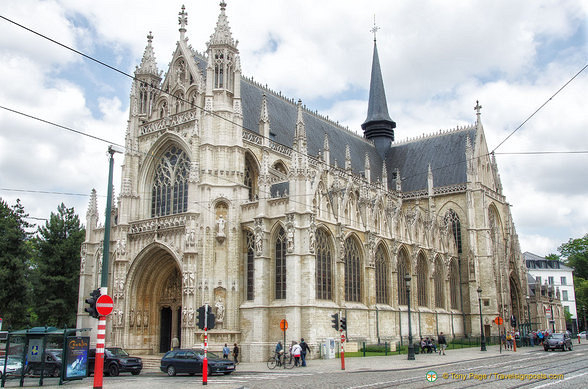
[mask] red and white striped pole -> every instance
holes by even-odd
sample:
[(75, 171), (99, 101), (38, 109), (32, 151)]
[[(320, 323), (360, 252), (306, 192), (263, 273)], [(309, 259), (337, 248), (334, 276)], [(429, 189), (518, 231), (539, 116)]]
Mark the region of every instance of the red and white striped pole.
[(207, 385), (208, 366), (207, 357), (208, 342), (207, 335), (207, 327), (205, 327), (204, 330), (204, 355), (202, 371), (203, 383), (203, 385)]
[(106, 320), (106, 316), (100, 316), (99, 318), (97, 338), (96, 345), (95, 362), (94, 373), (94, 389), (102, 389), (103, 385), (103, 374), (104, 356), (105, 340)]
[(345, 356), (344, 348), (345, 336), (342, 329), (340, 330), (341, 338), (341, 343), (340, 341), (341, 347), (341, 370), (345, 370), (345, 359), (344, 354)]

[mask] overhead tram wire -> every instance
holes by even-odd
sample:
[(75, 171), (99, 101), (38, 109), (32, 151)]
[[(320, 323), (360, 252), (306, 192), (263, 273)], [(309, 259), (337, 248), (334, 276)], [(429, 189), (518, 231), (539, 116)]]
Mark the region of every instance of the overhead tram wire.
[(538, 108), (528, 117), (503, 140), (489, 153), (491, 154), (493, 153), (503, 144), (527, 122), (545, 106), (556, 96), (574, 80), (578, 76), (588, 67), (588, 64), (586, 64), (573, 76), (562, 86)]
[[(134, 76), (104, 62), (62, 43), (32, 29), (27, 27), (0, 14), (0, 18), (5, 20), (36, 35), (62, 47), (110, 69), (135, 81), (142, 82)], [(583, 68), (579, 71), (569, 80), (532, 114), (526, 119), (514, 130), (497, 146), (493, 150), (485, 155), (490, 155), (504, 143), (529, 120), (568, 85), (580, 74), (588, 67), (587, 63)], [(194, 104), (194, 107), (201, 109), (201, 110), (230, 123), (245, 130), (258, 133), (247, 128), (241, 124), (235, 122), (203, 107)], [(160, 92), (183, 102), (191, 105), (193, 103), (181, 97), (175, 96), (159, 87), (152, 87)], [(466, 160), (448, 165), (435, 168), (432, 170), (438, 170), (468, 161), (468, 160)], [(428, 172), (420, 172), (407, 177), (401, 177), (402, 180), (424, 174), (428, 174)], [(289, 146), (283, 145), (294, 153), (302, 153)], [(340, 170), (350, 176), (346, 171), (330, 164), (330, 167)], [(261, 134), (257, 134), (263, 138), (267, 138)], [(119, 146), (124, 147), (118, 144), (112, 143)], [(21, 112), (13, 111), (19, 114)], [(66, 128), (61, 126), (57, 125), (59, 127)], [(103, 141), (103, 139), (97, 138)], [(3, 107), (1, 108), (8, 109)]]

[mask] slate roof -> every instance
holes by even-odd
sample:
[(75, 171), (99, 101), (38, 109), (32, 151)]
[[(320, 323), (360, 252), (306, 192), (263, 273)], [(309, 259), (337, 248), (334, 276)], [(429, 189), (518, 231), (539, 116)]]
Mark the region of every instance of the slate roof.
[[(474, 144), (476, 133), (475, 126), (462, 130), (452, 131), (396, 144), (392, 143), (391, 148), (386, 155), (386, 166), (388, 174), (388, 189), (395, 188), (394, 170), (399, 167), (402, 179), (402, 192), (408, 192), (427, 189), (427, 176), (429, 162), (433, 170), (434, 187), (439, 187), (466, 183), (465, 147), (467, 135)], [(303, 110), (303, 116), (306, 130), (308, 151), (309, 155), (315, 157), (323, 150), (324, 136), (328, 136), (330, 151), (330, 162), (341, 168), (345, 167), (345, 155), (346, 145), (350, 146), (351, 165), (354, 173), (359, 174), (365, 170), (365, 154), (369, 157), (372, 183), (380, 180), (382, 175), (382, 159), (372, 142), (346, 129), (307, 110)], [(292, 149), (297, 116), (297, 108), (295, 102), (276, 95), (275, 93), (246, 78), (241, 78), (241, 93), (243, 117), (243, 126), (248, 130), (259, 133), (259, 122), (262, 98), (266, 94), (272, 140)], [(195, 59), (202, 72), (206, 67), (206, 61), (202, 56), (196, 55)]]
[(402, 179), (402, 191), (406, 192), (427, 189), (428, 165), (431, 164), (434, 188), (465, 183), (466, 179), (466, 161), (465, 156), (466, 140), (468, 136), (472, 145), (476, 135), (476, 128), (471, 128), (421, 138), (407, 143), (392, 144), (391, 149), (387, 154), (386, 164), (388, 175), (389, 187), (393, 188), (395, 184), (393, 175), (394, 169), (399, 168)]
[(525, 260), (526, 266), (529, 269), (562, 270), (573, 271), (573, 269), (567, 266), (563, 262), (556, 260), (551, 260), (534, 254), (529, 252), (524, 252), (523, 256)]

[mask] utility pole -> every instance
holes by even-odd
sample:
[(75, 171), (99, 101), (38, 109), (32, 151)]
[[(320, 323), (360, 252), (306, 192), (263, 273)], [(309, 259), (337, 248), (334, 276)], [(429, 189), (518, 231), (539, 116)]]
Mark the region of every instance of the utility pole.
[[(109, 172), (107, 190), (107, 200), (105, 218), (103, 248), (103, 256), (101, 282), (101, 295), (107, 295), (108, 280), (109, 262), (110, 231), (111, 227), (112, 196), (113, 188), (113, 170), (114, 160), (113, 156), (116, 151), (110, 145), (107, 150), (110, 155), (109, 162)], [(96, 345), (95, 363), (94, 374), (94, 389), (102, 389), (103, 381), (104, 350), (105, 346), (106, 317), (102, 315), (99, 316), (98, 331)]]

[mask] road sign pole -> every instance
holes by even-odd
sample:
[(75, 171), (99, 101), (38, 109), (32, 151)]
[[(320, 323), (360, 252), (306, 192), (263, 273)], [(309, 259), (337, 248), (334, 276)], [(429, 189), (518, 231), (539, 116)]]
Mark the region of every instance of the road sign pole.
[(344, 353), (345, 355), (344, 348), (345, 336), (342, 329), (340, 329), (340, 333), (341, 337), (340, 339), (341, 349), (341, 370), (345, 370), (345, 360)]
[(99, 317), (98, 332), (97, 337), (95, 358), (94, 379), (94, 389), (102, 389), (103, 385), (103, 375), (104, 355), (105, 339), (106, 319), (103, 315)]
[(205, 303), (205, 309), (204, 314), (205, 318), (204, 337), (204, 354), (202, 372), (203, 381), (202, 383), (203, 385), (207, 385), (208, 366), (207, 356), (208, 342), (207, 336), (208, 322), (208, 309), (209, 305)]

